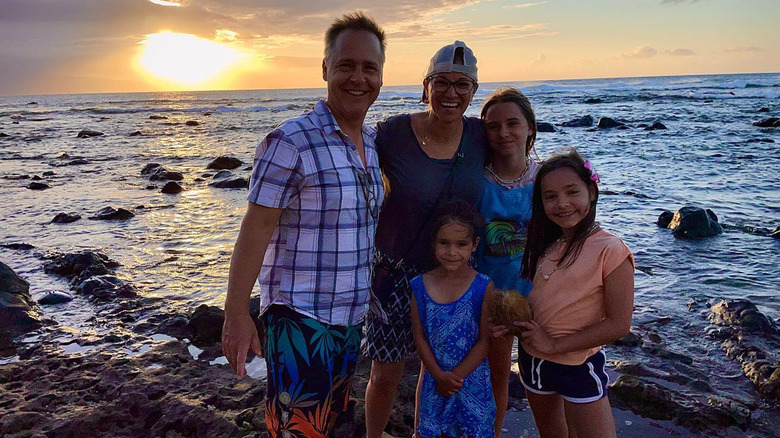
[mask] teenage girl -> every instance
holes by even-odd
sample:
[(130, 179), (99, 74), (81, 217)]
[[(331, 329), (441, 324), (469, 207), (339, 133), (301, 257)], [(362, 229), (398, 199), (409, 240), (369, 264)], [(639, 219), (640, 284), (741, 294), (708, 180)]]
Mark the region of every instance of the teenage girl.
[(434, 253), (438, 266), (431, 271), (413, 278), (410, 283), (412, 290), (412, 326), (415, 345), (424, 367), (419, 394), (417, 437), (493, 437), (496, 408), (491, 388), (490, 374), (486, 357), (488, 348), (488, 305), (495, 290), (489, 278), (471, 268), (468, 263), (480, 240), (477, 236), (481, 223), (480, 215), (468, 204), (455, 202), (445, 205), (435, 224)]
[(604, 230), (595, 221), (599, 179), (591, 164), (572, 149), (566, 153), (555, 155), (544, 162), (538, 172), (533, 194), (533, 209), (523, 261), (523, 275), (534, 282), (528, 298), (533, 314), (533, 321), (516, 324), (524, 328), (518, 353), (522, 381), (541, 437), (613, 437), (617, 434), (606, 392), (608, 377), (604, 370), (606, 358), (601, 346), (629, 333), (633, 305), (634, 283), (634, 259), (630, 251), (620, 238)]

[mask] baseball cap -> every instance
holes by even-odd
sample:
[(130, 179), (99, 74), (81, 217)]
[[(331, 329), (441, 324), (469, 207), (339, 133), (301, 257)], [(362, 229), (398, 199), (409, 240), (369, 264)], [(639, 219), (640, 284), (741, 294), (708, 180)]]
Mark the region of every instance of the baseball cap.
[[(478, 83), (477, 72), (477, 60), (472, 51), (466, 44), (461, 41), (456, 41), (439, 49), (431, 59), (428, 69), (425, 76), (427, 78), (436, 73), (456, 72), (465, 74)], [(456, 59), (460, 59), (462, 57), (463, 63), (455, 63)]]

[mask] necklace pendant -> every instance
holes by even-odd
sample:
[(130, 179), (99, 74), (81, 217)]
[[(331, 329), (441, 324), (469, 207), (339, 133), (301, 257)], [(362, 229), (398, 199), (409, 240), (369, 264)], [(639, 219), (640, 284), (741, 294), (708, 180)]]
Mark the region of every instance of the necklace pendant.
[(543, 274), (542, 278), (545, 280), (549, 280), (550, 276), (551, 275), (546, 274)]

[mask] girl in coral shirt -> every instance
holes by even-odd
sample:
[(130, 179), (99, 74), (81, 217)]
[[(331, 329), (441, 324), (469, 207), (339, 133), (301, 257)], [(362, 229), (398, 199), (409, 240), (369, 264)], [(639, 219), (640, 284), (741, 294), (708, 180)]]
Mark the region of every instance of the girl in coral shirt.
[(523, 261), (523, 275), (534, 282), (528, 298), (533, 314), (533, 321), (516, 324), (524, 328), (519, 349), (519, 362), (522, 380), (541, 437), (613, 437), (617, 434), (606, 392), (608, 377), (604, 369), (606, 358), (600, 347), (629, 333), (633, 304), (634, 282), (633, 277), (634, 257), (620, 238), (604, 230), (595, 221), (599, 179), (591, 164), (572, 149), (547, 159), (539, 170), (533, 193), (533, 209)]

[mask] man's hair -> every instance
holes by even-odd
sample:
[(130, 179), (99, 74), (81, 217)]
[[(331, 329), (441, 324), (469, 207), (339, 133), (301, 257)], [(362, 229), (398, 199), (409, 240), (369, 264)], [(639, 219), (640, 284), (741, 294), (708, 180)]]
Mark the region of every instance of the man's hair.
[(325, 59), (327, 60), (336, 43), (337, 38), (343, 31), (350, 30), (360, 30), (369, 32), (375, 35), (380, 43), (383, 61), (384, 62), (385, 51), (386, 47), (386, 38), (385, 33), (377, 23), (371, 18), (367, 16), (362, 12), (357, 12), (343, 15), (332, 23), (325, 35)]

